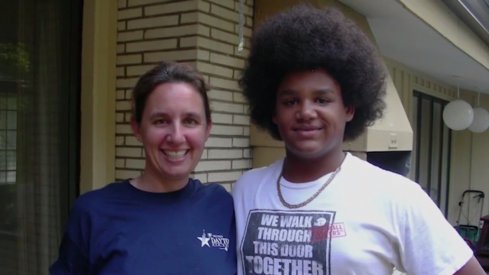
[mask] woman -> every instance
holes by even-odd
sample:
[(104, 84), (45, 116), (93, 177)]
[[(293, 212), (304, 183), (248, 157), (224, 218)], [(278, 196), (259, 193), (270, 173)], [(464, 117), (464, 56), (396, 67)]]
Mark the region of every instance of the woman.
[(267, 167), (252, 170), (244, 174), (234, 186), (233, 193), (237, 223), (238, 251), (238, 274), (392, 274), (394, 268), (412, 274), (484, 274), (469, 248), (443, 216), (436, 206), (417, 184), (399, 175), (380, 169), (342, 150), (342, 141), (355, 139), (372, 123), (382, 115), (384, 88), (384, 71), (373, 46), (357, 26), (335, 9), (324, 10), (302, 5), (274, 16), (259, 27), (253, 34), (250, 53), (241, 83), (249, 103), (252, 121), (285, 144), (286, 156)]
[(211, 118), (206, 85), (201, 75), (189, 66), (176, 63), (161, 63), (141, 77), (133, 91), (133, 114), (131, 125), (135, 136), (145, 146), (145, 165), (143, 173), (136, 178), (110, 184), (101, 189), (89, 192), (79, 197), (74, 205), (60, 249), (59, 257), (50, 270), (51, 274), (236, 274), (234, 214), (231, 195), (219, 184), (204, 185), (198, 180), (189, 177), (200, 158), (211, 129)]

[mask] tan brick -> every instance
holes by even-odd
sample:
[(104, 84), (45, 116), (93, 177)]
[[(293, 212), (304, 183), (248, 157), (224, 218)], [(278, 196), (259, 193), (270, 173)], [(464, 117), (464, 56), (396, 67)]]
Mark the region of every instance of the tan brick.
[(127, 168), (138, 169), (144, 169), (145, 164), (145, 160), (143, 159), (134, 159), (128, 158), (130, 159), (126, 159), (126, 166)]
[(139, 77), (154, 67), (154, 65), (152, 64), (150, 65), (145, 65), (133, 66), (129, 66), (126, 68), (128, 77), (129, 76), (137, 76)]
[(234, 10), (234, 6), (232, 9), (224, 8), (220, 6), (216, 5), (211, 5), (211, 14), (225, 19), (233, 22), (238, 23), (239, 21), (239, 14), (238, 12)]
[(250, 42), (246, 41), (245, 40), (244, 48), (241, 49), (241, 52), (236, 45), (234, 53), (234, 55), (238, 57), (241, 57), (246, 58), (249, 54), (249, 49), (247, 47), (248, 44), (246, 44)]
[(136, 64), (140, 64), (142, 61), (142, 55), (140, 54), (130, 54), (126, 55), (118, 55), (117, 58), (117, 65), (123, 65)]
[(218, 172), (210, 173), (208, 174), (208, 178), (209, 182), (215, 182), (232, 181), (236, 181), (242, 173), (237, 171), (235, 172)]
[(116, 87), (119, 88), (133, 88), (135, 85), (138, 79), (136, 78), (126, 78), (124, 79), (117, 79), (116, 82)]
[(116, 136), (116, 145), (119, 146), (124, 145), (124, 137), (122, 136)]
[[(244, 6), (243, 4), (243, 12), (244, 14), (252, 17), (253, 15), (253, 8), (250, 6), (245, 4)], [(234, 1), (235, 6), (234, 9), (235, 10), (238, 12), (239, 12), (240, 6), (239, 0), (238, 1)]]
[(232, 169), (250, 169), (252, 167), (252, 163), (251, 160), (247, 159), (244, 159), (240, 160), (232, 160)]
[(227, 136), (231, 136), (242, 135), (243, 131), (243, 127), (241, 126), (240, 126), (218, 125), (214, 124), (211, 130), (211, 133), (214, 135)]
[(208, 92), (208, 97), (211, 99), (216, 99), (224, 101), (232, 101), (232, 92), (213, 89)]
[(125, 21), (121, 21), (117, 23), (117, 29), (118, 31), (122, 31), (126, 30), (126, 23)]
[(159, 5), (149, 6), (145, 8), (145, 15), (149, 16), (154, 15), (177, 13), (200, 10), (204, 12), (208, 12), (210, 5), (200, 0), (192, 0), (190, 1), (181, 1), (165, 4)]
[(242, 125), (250, 125), (250, 117), (246, 115), (233, 115), (233, 124)]
[(118, 7), (119, 9), (127, 7), (127, 0), (118, 0)]
[(131, 135), (132, 136), (126, 136), (125, 139), (125, 144), (129, 146), (142, 146), (142, 143), (138, 140), (137, 139), (137, 138)]
[(211, 137), (210, 137), (207, 141), (206, 143), (206, 147), (221, 148), (228, 148), (232, 147), (232, 138)]
[(226, 160), (224, 161), (218, 161), (206, 160), (202, 161), (202, 159), (198, 164), (194, 170), (195, 172), (210, 171), (229, 170), (231, 167), (231, 162)]
[(214, 123), (223, 124), (232, 124), (232, 115), (230, 114), (217, 113), (212, 110), (213, 111), (212, 116), (212, 120)]
[(119, 9), (117, 14), (118, 16), (118, 20), (122, 20), (127, 19), (140, 17), (143, 15), (142, 10), (142, 8), (131, 8), (129, 9)]
[(117, 113), (116, 114), (116, 123), (121, 123), (125, 122), (124, 119), (124, 114), (119, 112)]
[(242, 150), (240, 149), (209, 149), (208, 151), (208, 155), (209, 159), (238, 159), (242, 158)]
[(116, 124), (116, 133), (121, 134), (132, 134), (132, 130), (129, 124)]
[(145, 31), (144, 37), (148, 39), (157, 38), (180, 37), (190, 35), (197, 35), (210, 36), (210, 28), (202, 25), (193, 24), (191, 25), (177, 26), (161, 28), (151, 29)]
[(243, 91), (238, 91), (240, 92), (234, 92), (233, 95), (233, 102), (239, 103), (243, 103), (247, 104), (247, 100), (244, 96), (242, 92)]
[(205, 14), (203, 13), (199, 13), (198, 16), (198, 21), (203, 24), (216, 28), (224, 30), (231, 32), (235, 31), (234, 30), (235, 23), (219, 18), (214, 15)]
[(173, 1), (171, 0), (128, 0), (128, 6), (136, 6), (150, 4), (166, 2)]
[(230, 9), (234, 9), (235, 5), (235, 0), (207, 0), (207, 1), (212, 3), (215, 4), (226, 7)]
[(250, 142), (249, 138), (233, 138), (233, 147), (248, 147), (250, 146)]
[(121, 77), (119, 78), (125, 77), (125, 71), (124, 67), (117, 67), (116, 70), (116, 77)]
[(116, 90), (116, 100), (120, 100), (125, 99), (125, 90)]
[(118, 168), (124, 168), (125, 166), (125, 159), (117, 158), (115, 161), (115, 167)]
[(189, 13), (184, 13), (180, 15), (180, 23), (194, 23), (198, 22), (198, 12), (191, 12)]
[(198, 62), (196, 66), (196, 67), (200, 72), (205, 73), (212, 75), (215, 75), (230, 78), (233, 76), (233, 70), (231, 69), (216, 65), (207, 63), (205, 62)]
[(133, 170), (121, 169), (117, 169), (115, 174), (116, 180), (124, 180), (137, 177), (138, 176), (142, 173), (141, 172), (140, 170)]
[(119, 43), (117, 46), (116, 51), (118, 54), (126, 52), (125, 51), (125, 44), (123, 44)]
[(209, 61), (210, 59), (210, 52), (206, 50), (198, 49), (197, 52), (197, 60), (202, 61)]
[(142, 157), (142, 149), (137, 147), (119, 147), (117, 148), (116, 149), (116, 156), (121, 157), (133, 157), (135, 158)]
[(142, 30), (138, 30), (136, 31), (122, 32), (118, 32), (117, 37), (117, 41), (120, 42), (133, 41), (138, 40), (142, 40), (143, 38), (143, 32)]
[(251, 149), (244, 149), (243, 152), (243, 158), (249, 158), (253, 157), (251, 155)]
[(155, 40), (139, 42), (135, 42), (127, 43), (126, 46), (126, 52), (139, 52), (152, 51), (168, 49), (173, 49), (177, 47), (177, 39), (161, 39), (159, 40)]
[(243, 104), (239, 104), (223, 102), (215, 101), (211, 101), (210, 104), (213, 111), (219, 111), (231, 113), (236, 113), (240, 114), (244, 113), (244, 106)]
[(126, 111), (131, 109), (131, 102), (127, 100), (123, 100), (125, 101), (117, 101), (116, 104), (116, 110), (119, 111)]
[(210, 58), (211, 62), (226, 66), (239, 68), (243, 68), (246, 62), (242, 59), (234, 57), (229, 55), (225, 55), (216, 53), (211, 53)]
[(248, 127), (244, 126), (243, 129), (243, 136), (249, 136), (250, 134), (250, 127)]
[(144, 58), (143, 58), (145, 63), (165, 61), (170, 61), (191, 60), (196, 59), (197, 50), (193, 49), (191, 50), (184, 50), (168, 51), (156, 52), (148, 53), (144, 53)]
[(167, 26), (176, 25), (178, 24), (178, 15), (170, 15), (166, 16), (152, 17), (148, 18), (138, 19), (129, 20), (127, 23), (127, 27), (129, 30), (136, 29), (151, 28)]
[(210, 77), (210, 85), (213, 87), (227, 89), (237, 91), (241, 91), (241, 90), (237, 81), (235, 80), (230, 80), (217, 77)]
[(223, 41), (227, 43), (233, 43), (237, 44), (239, 42), (238, 39), (238, 35), (235, 33), (224, 31), (213, 28), (211, 31), (211, 35), (210, 33), (211, 38), (218, 40)]

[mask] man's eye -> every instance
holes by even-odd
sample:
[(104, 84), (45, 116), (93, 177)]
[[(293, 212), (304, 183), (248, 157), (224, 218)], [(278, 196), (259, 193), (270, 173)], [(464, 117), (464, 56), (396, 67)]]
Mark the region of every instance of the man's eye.
[(286, 106), (291, 106), (297, 103), (297, 100), (295, 99), (287, 99), (283, 101), (283, 104)]
[(331, 101), (330, 99), (326, 98), (317, 98), (316, 101), (317, 103), (322, 104), (330, 103)]

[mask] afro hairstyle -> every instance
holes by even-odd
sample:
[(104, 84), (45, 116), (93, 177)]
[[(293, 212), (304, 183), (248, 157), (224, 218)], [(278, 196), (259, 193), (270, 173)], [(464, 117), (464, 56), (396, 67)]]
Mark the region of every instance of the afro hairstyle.
[(242, 75), (240, 79), (240, 84), (249, 104), (251, 120), (259, 127), (267, 130), (273, 138), (281, 140), (278, 128), (272, 120), (274, 114), (277, 88), (285, 76), (290, 73), (318, 69), (322, 69), (335, 79), (341, 88), (344, 105), (355, 109), (354, 118), (345, 125), (344, 140), (353, 140), (364, 132), (365, 128), (382, 116), (385, 105), (383, 98), (385, 94), (385, 69), (375, 47), (359, 27), (335, 8), (319, 8), (305, 4), (301, 4), (271, 17), (258, 27), (253, 33), (251, 40), (251, 49)]

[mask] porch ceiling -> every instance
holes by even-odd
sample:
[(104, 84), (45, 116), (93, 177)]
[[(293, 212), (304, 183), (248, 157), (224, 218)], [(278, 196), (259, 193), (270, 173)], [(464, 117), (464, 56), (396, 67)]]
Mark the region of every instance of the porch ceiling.
[(455, 86), (459, 83), (461, 89), (466, 89), (482, 93), (489, 94), (489, 70), (457, 48), (449, 41), (402, 6), (397, 0), (377, 0), (373, 1), (357, 0), (339, 0), (344, 4), (364, 15), (368, 21), (382, 54), (387, 57), (393, 59), (421, 72), (432, 76), (439, 81)]

